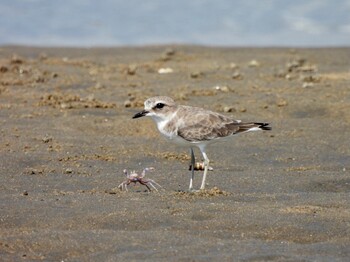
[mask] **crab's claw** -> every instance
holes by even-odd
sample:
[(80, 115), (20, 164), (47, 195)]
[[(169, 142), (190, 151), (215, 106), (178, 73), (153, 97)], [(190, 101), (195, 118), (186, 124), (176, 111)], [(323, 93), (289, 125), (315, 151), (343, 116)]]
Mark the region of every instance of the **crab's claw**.
[(142, 171), (141, 175), (142, 179), (145, 175), (147, 171), (152, 171), (156, 168), (152, 167), (148, 167), (150, 168), (146, 168)]

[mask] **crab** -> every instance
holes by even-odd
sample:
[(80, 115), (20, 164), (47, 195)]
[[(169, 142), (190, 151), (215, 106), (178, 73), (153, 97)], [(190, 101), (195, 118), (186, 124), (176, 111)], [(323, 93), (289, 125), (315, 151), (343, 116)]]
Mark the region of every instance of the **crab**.
[(155, 187), (157, 186), (160, 188), (162, 188), (158, 183), (151, 179), (144, 178), (147, 171), (153, 171), (154, 169), (153, 167), (149, 167), (144, 169), (143, 170), (140, 176), (134, 170), (129, 174), (127, 170), (125, 169), (124, 168), (123, 172), (126, 177), (128, 179), (124, 181), (117, 187), (121, 189), (121, 190), (126, 189), (124, 190), (128, 191), (127, 186), (132, 183), (137, 184), (135, 183), (139, 183), (142, 185), (146, 186), (149, 191), (153, 191), (150, 189), (152, 188), (156, 191), (158, 191), (159, 190)]

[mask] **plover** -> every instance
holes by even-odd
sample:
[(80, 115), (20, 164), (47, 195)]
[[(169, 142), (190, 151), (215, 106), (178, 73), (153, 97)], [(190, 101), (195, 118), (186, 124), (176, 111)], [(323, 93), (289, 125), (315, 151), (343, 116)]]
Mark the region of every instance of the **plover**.
[(194, 173), (193, 169), (195, 162), (193, 151), (193, 147), (198, 147), (201, 152), (204, 159), (204, 172), (200, 189), (204, 189), (206, 184), (206, 180), (209, 164), (209, 159), (206, 153), (207, 146), (214, 142), (245, 132), (263, 130), (271, 130), (269, 123), (255, 122), (243, 122), (221, 114), (208, 110), (202, 108), (182, 105), (177, 105), (173, 99), (165, 96), (157, 96), (147, 99), (144, 103), (144, 110), (134, 115), (133, 118), (137, 118), (145, 116), (149, 116), (155, 121), (160, 133), (170, 140), (180, 145), (189, 146), (191, 151), (191, 158), (192, 172), (190, 182), (189, 189), (193, 191), (193, 183)]

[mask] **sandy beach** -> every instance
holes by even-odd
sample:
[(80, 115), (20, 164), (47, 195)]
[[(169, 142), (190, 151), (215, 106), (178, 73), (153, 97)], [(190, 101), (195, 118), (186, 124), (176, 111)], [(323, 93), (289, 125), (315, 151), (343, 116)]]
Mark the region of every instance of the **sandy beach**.
[[(40, 48), (8, 46), (0, 49), (0, 261), (284, 261), (350, 261), (350, 48), (293, 49), (289, 48), (216, 48), (177, 45), (130, 48)], [(189, 149), (171, 144), (161, 136), (150, 118), (132, 119), (133, 114), (143, 109), (143, 100), (156, 95), (165, 95), (173, 98), (180, 104), (204, 107), (246, 121), (270, 122), (273, 130), (268, 132), (253, 132), (233, 137), (230, 141), (213, 145), (206, 150), (213, 169), (207, 176), (207, 190), (196, 193), (187, 192), (189, 180)], [(146, 167), (155, 167), (146, 176), (160, 184), (164, 190), (150, 192), (140, 184), (130, 185), (128, 192), (119, 190), (118, 185), (125, 180), (123, 169), (141, 171)], [(200, 187), (202, 171), (197, 171), (194, 182), (195, 189)], [(200, 152), (196, 151), (197, 160), (201, 159)]]

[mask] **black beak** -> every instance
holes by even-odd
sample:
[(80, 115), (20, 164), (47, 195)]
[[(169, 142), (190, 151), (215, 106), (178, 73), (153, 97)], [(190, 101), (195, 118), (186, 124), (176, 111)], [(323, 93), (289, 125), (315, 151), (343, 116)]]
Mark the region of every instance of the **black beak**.
[(144, 110), (140, 112), (135, 114), (132, 118), (135, 119), (133, 118), (137, 118), (142, 117), (148, 115), (146, 114), (150, 112), (148, 111)]

